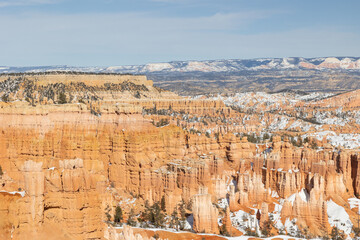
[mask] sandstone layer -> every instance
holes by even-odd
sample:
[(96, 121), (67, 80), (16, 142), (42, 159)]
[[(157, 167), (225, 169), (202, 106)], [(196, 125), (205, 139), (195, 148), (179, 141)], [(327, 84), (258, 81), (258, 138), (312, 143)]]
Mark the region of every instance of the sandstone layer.
[[(176, 230), (180, 224), (186, 229), (201, 233), (241, 235), (251, 232), (264, 235), (270, 222), (269, 234), (291, 233), (291, 228), (305, 229), (304, 236), (327, 236), (336, 225), (334, 207), (346, 213), (350, 222), (346, 223), (350, 230), (338, 226), (347, 236), (352, 237), (351, 226), (357, 221), (356, 209), (350, 202), (360, 195), (359, 148), (336, 147), (327, 141), (309, 137), (308, 142), (300, 142), (301, 134), (309, 134), (310, 129), (296, 132), (279, 128), (270, 122), (277, 121), (279, 113), (293, 118), (300, 110), (310, 118), (315, 111), (339, 114), (337, 102), (350, 102), (348, 116), (352, 116), (360, 105), (348, 100), (350, 94), (317, 101), (297, 101), (294, 111), (283, 103), (284, 110), (266, 103), (262, 107), (255, 98), (241, 109), (221, 98), (184, 98), (156, 88), (145, 77), (133, 76), (108, 78), (96, 76), (67, 77), (62, 81), (61, 75), (53, 80), (36, 76), (6, 77), (1, 83), (1, 93), (6, 101), (0, 102), (0, 164), (2, 171), (0, 178), (0, 226), (3, 239), (23, 239), (29, 236), (40, 239), (56, 233), (59, 239), (152, 239), (152, 235), (146, 234), (148, 230), (135, 230), (126, 226), (117, 229), (114, 217), (116, 207), (120, 206), (123, 212), (122, 224), (133, 218), (137, 227), (154, 227), (153, 223), (145, 219), (144, 213), (154, 204), (163, 202), (162, 211), (166, 220), (163, 227), (170, 228), (171, 219), (180, 221), (171, 229)], [(322, 128), (337, 131), (358, 131), (357, 121), (353, 116), (351, 124), (343, 125), (332, 122), (321, 124)], [(164, 233), (160, 239), (171, 239), (171, 233)], [(49, 92), (65, 96), (65, 102)], [(258, 141), (250, 134), (261, 133)], [(271, 135), (271, 139), (263, 137), (265, 132)], [(269, 121), (266, 127), (258, 123)], [(318, 125), (313, 127), (313, 131), (320, 129)], [(205, 239), (217, 239), (208, 235)], [(202, 238), (193, 234), (191, 238)]]

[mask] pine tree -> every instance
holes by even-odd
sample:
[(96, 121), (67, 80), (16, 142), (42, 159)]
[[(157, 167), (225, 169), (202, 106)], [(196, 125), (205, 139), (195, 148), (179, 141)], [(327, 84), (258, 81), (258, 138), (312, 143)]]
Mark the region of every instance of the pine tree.
[(229, 232), (227, 230), (225, 225), (223, 224), (220, 228), (220, 234), (224, 236), (230, 236)]
[(5, 94), (3, 94), (1, 98), (3, 102), (9, 102), (9, 96)]
[(175, 206), (173, 213), (171, 215), (170, 227), (174, 228), (174, 226), (177, 231), (179, 230), (180, 221), (179, 223), (178, 213), (176, 208)]
[(148, 203), (145, 203), (145, 207), (144, 220), (150, 223), (155, 227), (163, 227), (164, 225), (165, 214), (163, 212), (158, 201), (151, 206), (150, 207)]
[(165, 212), (166, 210), (165, 199), (165, 195), (163, 195), (161, 199), (161, 210)]
[(119, 223), (123, 220), (123, 216), (121, 207), (119, 206), (117, 206), (115, 211), (114, 220), (115, 223)]
[(270, 139), (270, 135), (267, 133), (266, 132), (263, 136), (263, 138), (264, 140), (269, 139)]
[(140, 99), (141, 97), (141, 95), (139, 91), (137, 91), (134, 96), (136, 98)]
[(184, 203), (183, 199), (179, 205), (180, 217), (181, 222), (180, 220), (180, 230), (183, 230), (185, 228), (186, 212), (185, 205), (185, 201)]
[(109, 222), (111, 221), (110, 208), (108, 204), (106, 208), (105, 207), (105, 212), (107, 219), (108, 223)]
[(67, 103), (66, 96), (63, 92), (60, 92), (58, 98), (58, 102), (59, 104), (63, 104)]
[(131, 209), (129, 215), (127, 222), (128, 225), (131, 226), (136, 226), (135, 214), (133, 209)]
[(269, 237), (270, 235), (271, 227), (271, 223), (270, 221), (266, 221), (265, 223), (264, 221), (264, 225), (262, 229), (261, 230), (261, 234), (265, 237)]
[(343, 240), (345, 239), (345, 235), (341, 232), (339, 230), (336, 226), (334, 227), (333, 228), (331, 232), (331, 236), (330, 234), (332, 240)]
[(163, 223), (165, 215), (162, 212), (160, 207), (158, 203), (154, 203), (154, 205), (152, 207), (152, 213), (151, 217), (152, 219), (151, 221), (155, 227), (163, 227)]

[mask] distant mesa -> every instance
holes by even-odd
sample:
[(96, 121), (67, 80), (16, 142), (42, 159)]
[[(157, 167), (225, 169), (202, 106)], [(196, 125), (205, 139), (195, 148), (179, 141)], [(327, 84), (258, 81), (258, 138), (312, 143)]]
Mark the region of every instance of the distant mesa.
[(305, 69), (324, 70), (328, 69), (349, 70), (360, 70), (360, 57), (323, 57), (313, 58), (289, 57), (287, 58), (267, 58), (245, 59), (214, 60), (196, 61), (175, 61), (164, 63), (151, 63), (143, 65), (110, 66), (108, 67), (76, 67), (63, 65), (59, 66), (45, 66), (23, 67), (8, 67), (6, 66), (0, 67), (0, 73), (31, 72), (68, 71), (87, 72), (110, 73), (122, 73), (143, 74), (165, 72), (231, 72), (244, 71), (271, 70), (288, 69), (292, 70), (301, 69)]

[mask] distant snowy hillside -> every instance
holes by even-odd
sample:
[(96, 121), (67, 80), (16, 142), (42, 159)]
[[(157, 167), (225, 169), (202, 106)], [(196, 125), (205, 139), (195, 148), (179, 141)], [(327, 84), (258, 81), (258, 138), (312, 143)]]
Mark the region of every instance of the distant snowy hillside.
[(105, 67), (84, 67), (60, 66), (18, 67), (0, 67), (0, 73), (29, 72), (62, 71), (105, 72), (142, 74), (153, 73), (167, 73), (176, 72), (180, 73), (191, 72), (202, 72), (206, 73), (217, 72), (257, 71), (262, 70), (310, 69), (323, 70), (329, 69), (348, 70), (360, 70), (360, 57), (338, 57), (316, 58), (307, 58), (293, 57), (291, 58), (270, 58), (248, 59), (219, 60), (197, 61), (176, 61), (165, 63), (151, 63), (144, 65), (115, 66)]

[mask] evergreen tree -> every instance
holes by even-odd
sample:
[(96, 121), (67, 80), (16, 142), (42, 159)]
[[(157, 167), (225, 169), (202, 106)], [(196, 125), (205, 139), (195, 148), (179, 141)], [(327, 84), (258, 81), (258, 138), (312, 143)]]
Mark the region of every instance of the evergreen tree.
[(225, 224), (223, 224), (220, 228), (220, 234), (224, 236), (230, 236), (230, 235), (226, 228)]
[(144, 220), (149, 222), (150, 223), (155, 227), (163, 227), (164, 225), (164, 221), (165, 215), (161, 209), (160, 204), (157, 202), (150, 206), (148, 205), (150, 204), (146, 204), (146, 207), (144, 216)]
[(332, 240), (344, 240), (345, 238), (345, 237), (344, 233), (340, 232), (338, 228), (336, 226), (334, 227), (333, 228), (331, 232), (331, 236), (330, 234)]
[(182, 200), (179, 205), (180, 217), (180, 230), (183, 230), (185, 228), (186, 212), (185, 206), (185, 202)]
[(178, 214), (176, 207), (175, 206), (173, 213), (171, 215), (170, 227), (173, 228), (175, 228), (178, 232), (180, 223), (179, 221)]
[(155, 227), (163, 227), (164, 218), (165, 216), (162, 212), (159, 204), (158, 203), (154, 203), (154, 204), (151, 209), (152, 209), (151, 214), (151, 221)]
[(166, 211), (165, 196), (164, 194), (161, 199), (161, 210), (165, 212)]
[(63, 104), (67, 103), (66, 99), (66, 95), (62, 92), (60, 92), (58, 98), (58, 102), (59, 104)]
[(270, 221), (266, 221), (265, 223), (264, 221), (264, 225), (262, 229), (261, 230), (261, 234), (265, 237), (269, 237), (270, 235), (271, 227), (271, 223)]
[(141, 95), (139, 91), (137, 91), (134, 96), (136, 98), (140, 99), (141, 97)]
[(129, 215), (127, 222), (128, 225), (131, 226), (136, 226), (135, 214), (133, 209), (131, 209)]
[(270, 135), (267, 133), (266, 132), (263, 136), (263, 138), (264, 140), (269, 139), (270, 139)]
[(360, 228), (358, 228), (354, 226), (353, 225), (353, 229), (352, 229), (356, 237), (359, 237), (360, 235)]
[(9, 102), (9, 96), (5, 94), (3, 94), (1, 98), (3, 102)]
[(117, 206), (115, 211), (114, 220), (115, 223), (120, 223), (123, 219), (123, 215), (122, 217), (123, 213), (122, 215), (122, 210), (120, 206)]
[(107, 207), (105, 209), (106, 212), (105, 212), (107, 219), (108, 223), (109, 222), (111, 221), (110, 208), (107, 204)]

